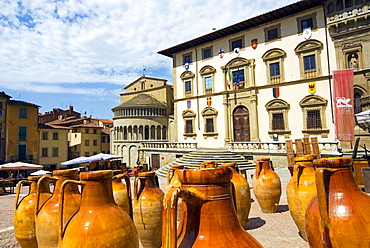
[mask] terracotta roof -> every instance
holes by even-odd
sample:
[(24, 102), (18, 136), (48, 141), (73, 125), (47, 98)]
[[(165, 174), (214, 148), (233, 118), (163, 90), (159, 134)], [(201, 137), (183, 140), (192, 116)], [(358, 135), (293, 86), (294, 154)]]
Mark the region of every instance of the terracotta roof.
[(86, 124), (79, 124), (71, 126), (70, 126), (71, 128), (78, 127), (83, 127), (98, 128), (104, 128), (100, 126), (93, 123), (88, 123)]
[(280, 8), (271, 11), (252, 18), (213, 32), (207, 34), (197, 38), (193, 39), (163, 50), (157, 53), (170, 57), (174, 54), (189, 49), (223, 38), (227, 36), (233, 35), (243, 31), (251, 29), (271, 22), (283, 18), (287, 17), (294, 14), (299, 13), (312, 8), (317, 7), (322, 5), (322, 0), (302, 0)]
[(102, 131), (102, 133), (108, 134), (109, 135), (111, 133), (110, 128), (103, 128)]
[(70, 127), (62, 126), (58, 125), (48, 124), (42, 123), (38, 123), (38, 128), (41, 129), (73, 129)]
[(9, 99), (8, 104), (16, 105), (29, 106), (37, 107), (37, 108), (41, 106), (35, 104), (24, 101), (14, 100), (10, 100)]
[(46, 123), (51, 124), (66, 124), (75, 122), (80, 121), (86, 120), (90, 118), (86, 117), (77, 118), (74, 116), (69, 116), (71, 117), (67, 117), (63, 119), (60, 119), (49, 122)]
[(113, 121), (108, 119), (102, 119), (96, 118), (94, 119), (99, 120), (104, 123), (108, 123), (113, 124)]
[(113, 110), (117, 108), (124, 107), (137, 107), (141, 106), (150, 107), (167, 107), (166, 105), (155, 98), (149, 95), (145, 94), (139, 94), (139, 95), (133, 98), (126, 102), (120, 104), (112, 109)]

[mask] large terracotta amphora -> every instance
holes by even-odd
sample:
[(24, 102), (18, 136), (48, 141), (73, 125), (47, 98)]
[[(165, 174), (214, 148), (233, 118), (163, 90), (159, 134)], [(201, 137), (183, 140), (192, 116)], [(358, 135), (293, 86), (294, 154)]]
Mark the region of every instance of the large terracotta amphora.
[[(185, 166), (183, 165), (173, 165), (167, 172), (167, 181), (166, 190), (167, 190), (173, 187), (177, 188), (181, 186), (181, 184), (178, 177), (178, 171), (181, 170), (185, 169)], [(181, 216), (183, 213), (183, 209), (181, 208), (185, 207), (182, 202), (182, 201), (181, 197), (178, 202), (178, 210), (177, 215), (178, 221), (181, 220)], [(183, 224), (181, 223), (180, 223), (181, 225)]]
[(319, 248), (370, 248), (370, 197), (359, 189), (355, 181), (350, 167), (352, 162), (352, 158), (342, 157), (332, 158), (314, 160), (316, 185), (317, 187), (317, 195), (313, 197), (307, 208), (305, 219), (305, 226), (308, 242), (310, 247)]
[[(127, 173), (123, 173), (119, 170), (114, 170), (113, 173), (114, 177), (112, 181), (112, 186), (114, 199), (117, 205), (120, 207), (132, 218), (132, 205), (131, 188), (129, 176), (128, 177)], [(124, 179), (125, 183), (122, 182), (122, 179)]]
[(302, 157), (295, 158), (295, 163), (293, 173), (293, 175), (288, 183), (286, 188), (287, 200), (291, 216), (296, 224), (303, 239), (307, 240), (306, 233), (304, 227), (304, 222), (306, 210), (308, 205), (311, 200), (316, 194), (315, 171), (313, 164), (314, 157), (311, 155), (306, 155)]
[[(232, 169), (223, 167), (221, 168), (193, 169), (185, 170), (179, 170), (178, 173), (181, 184), (180, 188), (171, 188), (166, 192), (163, 212), (162, 247), (168, 248), (183, 247), (202, 248), (206, 247), (233, 248), (262, 247), (256, 240), (241, 227), (237, 217), (232, 196), (231, 185)], [(186, 219), (181, 233), (177, 233), (176, 216), (176, 210), (177, 202), (179, 195), (182, 199), (186, 206)]]
[(274, 171), (272, 161), (268, 158), (262, 158), (258, 159), (257, 158), (256, 169), (252, 179), (253, 189), (254, 194), (261, 209), (262, 213), (273, 213), (277, 212), (277, 210), (281, 195), (281, 182), (278, 174)]
[[(120, 247), (125, 248), (137, 248), (139, 244), (137, 231), (130, 216), (121, 208), (116, 205), (113, 198), (112, 183), (112, 171), (107, 170), (105, 171), (98, 171), (84, 172), (80, 174), (80, 181), (68, 180), (63, 183), (62, 188), (62, 196), (66, 194), (66, 188), (70, 185), (81, 185), (82, 189), (81, 206), (77, 213), (67, 222), (63, 221), (59, 226), (59, 231), (60, 239), (59, 248), (82, 248), (103, 247), (116, 248)], [(59, 218), (64, 220), (64, 215), (66, 211), (65, 197), (61, 197), (59, 205), (60, 207)]]
[(141, 243), (144, 248), (158, 248), (161, 246), (162, 240), (161, 232), (162, 228), (162, 209), (164, 193), (156, 184), (156, 178), (155, 172), (142, 172), (137, 174), (134, 183), (133, 215), (134, 219), (134, 223), (138, 231), (139, 237)]
[(250, 188), (249, 184), (247, 180), (244, 176), (239, 173), (238, 168), (236, 163), (224, 163), (220, 165), (223, 167), (230, 167), (232, 170), (232, 176), (231, 181), (234, 187), (235, 191), (235, 196), (236, 210), (239, 221), (242, 227), (245, 228), (248, 221), (248, 216), (250, 211), (251, 205), (251, 201)]
[[(48, 180), (43, 180), (43, 182), (40, 186), (38, 193), (37, 190), (37, 183), (41, 176), (29, 176), (27, 180), (20, 181), (17, 186), (16, 193), (15, 203), (14, 207), (15, 211), (14, 216), (14, 233), (17, 240), (19, 244), (22, 248), (38, 248), (35, 227), (35, 216), (37, 197), (38, 197), (37, 192), (39, 195), (39, 201), (42, 205), (51, 195)], [(29, 184), (29, 191), (27, 196), (25, 196), (19, 203), (19, 195), (21, 188), (23, 184)]]
[[(45, 179), (46, 180), (51, 180), (55, 181), (53, 195), (43, 204), (39, 201), (37, 202), (36, 219), (36, 234), (38, 246), (40, 248), (58, 247), (58, 237), (60, 220), (59, 217), (59, 203), (61, 195), (61, 187), (63, 182), (69, 179), (78, 179), (78, 171), (75, 169), (69, 169), (67, 170), (54, 170), (52, 178), (46, 177), (42, 177), (38, 183), (38, 190)], [(67, 222), (72, 215), (79, 209), (81, 196), (77, 185), (69, 185), (65, 190), (64, 199), (65, 197), (65, 213), (63, 221)]]

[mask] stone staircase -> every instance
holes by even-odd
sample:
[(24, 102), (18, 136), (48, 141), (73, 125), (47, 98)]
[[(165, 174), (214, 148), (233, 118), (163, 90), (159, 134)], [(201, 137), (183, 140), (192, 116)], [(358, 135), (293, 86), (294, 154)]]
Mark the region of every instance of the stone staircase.
[(189, 152), (189, 153), (179, 158), (155, 171), (158, 177), (166, 177), (168, 169), (174, 165), (184, 165), (188, 169), (194, 169), (199, 168), (201, 164), (205, 161), (209, 161), (213, 160), (220, 164), (225, 163), (236, 162), (240, 170), (250, 170), (255, 168), (255, 164), (247, 160), (242, 156), (236, 153), (231, 152), (227, 149), (219, 148), (199, 148), (195, 151)]

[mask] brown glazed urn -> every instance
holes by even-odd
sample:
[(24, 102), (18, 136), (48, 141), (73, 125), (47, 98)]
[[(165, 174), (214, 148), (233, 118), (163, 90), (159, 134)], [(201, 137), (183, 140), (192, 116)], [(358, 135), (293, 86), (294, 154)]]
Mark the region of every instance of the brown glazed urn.
[(251, 200), (250, 189), (249, 184), (246, 178), (238, 172), (238, 168), (236, 163), (224, 163), (220, 165), (223, 167), (230, 167), (232, 171), (232, 175), (231, 182), (234, 186), (235, 194), (236, 212), (240, 223), (243, 228), (245, 228), (248, 221), (248, 218), (251, 206)]
[[(35, 225), (35, 219), (36, 203), (39, 194), (39, 201), (42, 205), (51, 195), (48, 180), (43, 180), (43, 182), (40, 186), (39, 191), (37, 191), (37, 183), (41, 176), (29, 176), (27, 180), (23, 180), (18, 183), (16, 191), (16, 195), (14, 207), (15, 211), (14, 216), (14, 233), (17, 240), (19, 244), (22, 248), (36, 248), (38, 247), (37, 243)], [(25, 196), (19, 203), (19, 196), (21, 188), (23, 184), (29, 184), (29, 191), (27, 196)]]
[(293, 173), (293, 175), (288, 183), (286, 188), (287, 200), (289, 208), (290, 213), (295, 223), (296, 224), (303, 239), (307, 240), (306, 233), (304, 227), (304, 223), (306, 210), (308, 205), (311, 200), (316, 194), (315, 171), (313, 164), (314, 157), (311, 155), (306, 155), (302, 157), (295, 158), (295, 163)]
[[(58, 247), (58, 237), (60, 221), (59, 214), (59, 204), (61, 196), (61, 187), (63, 182), (69, 179), (78, 179), (78, 171), (75, 169), (69, 169), (65, 170), (53, 170), (53, 177), (43, 176), (38, 182), (38, 188), (39, 190), (44, 180), (50, 180), (55, 181), (53, 195), (43, 204), (40, 202), (37, 203), (36, 216), (36, 234), (38, 246), (40, 248)], [(67, 222), (72, 215), (76, 213), (80, 206), (80, 200), (81, 196), (77, 185), (70, 185), (64, 190), (65, 206), (65, 212), (63, 222)]]
[(255, 173), (252, 178), (253, 190), (254, 194), (261, 209), (263, 213), (276, 213), (280, 199), (281, 195), (281, 182), (279, 177), (277, 173), (273, 169), (273, 165), (269, 158), (261, 158), (257, 160)]
[[(166, 192), (163, 213), (162, 246), (164, 248), (186, 247), (201, 248), (207, 247), (230, 248), (262, 247), (257, 240), (256, 240), (242, 228), (237, 217), (232, 196), (231, 185), (232, 172), (231, 168), (224, 167), (220, 168), (188, 169), (178, 171), (179, 179), (181, 183), (180, 188), (171, 188)], [(186, 206), (186, 212), (184, 226), (181, 230), (177, 231), (176, 218), (177, 209), (176, 211), (178, 197), (181, 197)]]
[(317, 194), (308, 205), (305, 218), (305, 226), (308, 242), (310, 247), (319, 248), (352, 248), (357, 247), (366, 248), (370, 247), (370, 196), (361, 191), (357, 186), (350, 167), (353, 159), (346, 157), (337, 157), (335, 158), (327, 158), (314, 160), (313, 162), (316, 169), (315, 174)]
[[(115, 170), (113, 171), (114, 177), (112, 181), (113, 196), (116, 203), (119, 207), (121, 207), (132, 219), (132, 204), (131, 189), (131, 185), (129, 177), (126, 173), (121, 173), (123, 172), (119, 170)], [(125, 180), (125, 183), (122, 182), (122, 179)]]
[[(84, 172), (80, 174), (80, 181), (68, 180), (63, 183), (62, 190), (62, 196), (65, 192), (66, 188), (70, 185), (82, 185), (81, 206), (78, 211), (68, 222), (64, 222), (60, 224), (59, 233), (60, 239), (59, 248), (82, 248), (103, 247), (116, 248), (120, 247), (125, 248), (139, 248), (138, 234), (132, 220), (124, 210), (116, 205), (113, 198), (112, 183), (113, 172), (109, 170), (99, 171)], [(59, 218), (64, 220), (65, 209), (64, 198), (61, 196), (59, 205), (60, 207)]]
[(134, 183), (133, 215), (134, 223), (138, 231), (139, 238), (141, 243), (144, 248), (158, 248), (161, 246), (162, 240), (161, 232), (162, 228), (162, 209), (164, 193), (156, 184), (156, 178), (155, 172), (142, 172), (137, 174)]

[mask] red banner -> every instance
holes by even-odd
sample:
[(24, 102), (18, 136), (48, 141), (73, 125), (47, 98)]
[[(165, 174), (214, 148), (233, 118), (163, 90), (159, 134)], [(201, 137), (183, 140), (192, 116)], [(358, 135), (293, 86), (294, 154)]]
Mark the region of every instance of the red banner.
[(345, 142), (353, 142), (354, 140), (354, 105), (354, 78), (353, 69), (346, 70), (334, 70), (334, 98), (335, 120), (336, 135), (338, 140)]

